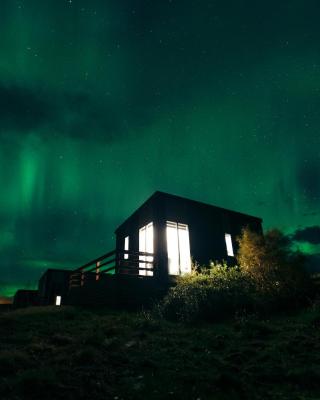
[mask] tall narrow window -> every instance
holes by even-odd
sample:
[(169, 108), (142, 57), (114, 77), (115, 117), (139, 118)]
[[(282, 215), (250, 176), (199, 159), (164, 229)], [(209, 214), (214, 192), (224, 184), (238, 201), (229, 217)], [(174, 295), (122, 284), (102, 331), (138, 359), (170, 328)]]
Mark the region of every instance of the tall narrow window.
[[(124, 245), (124, 251), (126, 251), (124, 252), (129, 251), (129, 236), (127, 236), (126, 238), (125, 236)], [(125, 253), (124, 256), (124, 259), (128, 259), (129, 258), (129, 254)]]
[(167, 221), (166, 225), (167, 241), (168, 263), (168, 271), (170, 275), (181, 275), (191, 272), (191, 267), (190, 246), (188, 225)]
[(168, 271), (170, 275), (178, 275), (180, 274), (179, 267), (179, 245), (178, 238), (177, 223), (167, 221), (166, 231), (167, 233), (167, 241), (168, 263)]
[(61, 296), (57, 295), (59, 296), (56, 296), (55, 304), (56, 306), (60, 306), (61, 304)]
[(232, 256), (233, 258), (234, 254), (232, 240), (231, 234), (227, 233), (225, 233), (225, 238), (227, 253), (228, 256)]
[[(139, 229), (139, 252), (152, 253), (154, 252), (153, 245), (153, 224), (152, 222), (147, 225)], [(139, 275), (153, 276), (153, 256), (149, 255), (143, 255), (138, 257), (141, 262), (139, 262)]]

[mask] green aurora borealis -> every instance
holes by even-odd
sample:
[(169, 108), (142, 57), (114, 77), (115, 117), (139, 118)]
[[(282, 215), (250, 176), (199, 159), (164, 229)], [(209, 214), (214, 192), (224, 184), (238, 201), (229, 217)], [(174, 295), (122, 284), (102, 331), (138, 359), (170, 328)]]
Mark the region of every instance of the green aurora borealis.
[[(265, 228), (276, 227), (292, 232), (320, 224), (320, 6), (318, 1), (299, 0), (269, 1), (109, 0), (0, 0), (0, 184), (0, 242), (1, 262), (0, 294), (11, 295), (17, 287), (31, 287), (47, 267), (72, 268), (111, 249), (114, 245), (113, 230), (148, 197), (157, 189), (262, 217)], [(320, 252), (320, 240), (301, 242), (309, 252)]]

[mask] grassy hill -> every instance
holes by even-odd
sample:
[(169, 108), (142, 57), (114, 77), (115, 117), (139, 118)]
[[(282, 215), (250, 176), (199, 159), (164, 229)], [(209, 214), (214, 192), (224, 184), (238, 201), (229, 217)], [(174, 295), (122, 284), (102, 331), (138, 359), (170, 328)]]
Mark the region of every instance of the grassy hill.
[(148, 315), (102, 310), (95, 311), (68, 307), (55, 308), (51, 307), (41, 307), (0, 313), (0, 398), (5, 400), (34, 399), (115, 399), (269, 399), (320, 399), (320, 307), (314, 307), (289, 317), (276, 317), (269, 320), (263, 320), (252, 317), (242, 317), (223, 324), (185, 325), (152, 319)]

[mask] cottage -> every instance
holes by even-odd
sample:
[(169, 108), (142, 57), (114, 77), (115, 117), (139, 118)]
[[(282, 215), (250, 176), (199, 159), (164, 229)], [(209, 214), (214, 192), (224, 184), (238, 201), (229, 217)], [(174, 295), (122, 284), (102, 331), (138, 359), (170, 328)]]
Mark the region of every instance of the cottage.
[(69, 289), (69, 283), (71, 271), (59, 269), (48, 269), (41, 277), (39, 281), (38, 288), (38, 297), (40, 305), (62, 305), (62, 298), (66, 300)]
[(191, 272), (192, 258), (201, 264), (208, 264), (210, 260), (220, 261), (225, 260), (230, 264), (235, 264), (235, 255), (237, 251), (237, 244), (236, 237), (240, 234), (242, 229), (247, 226), (262, 234), (262, 219), (211, 205), (161, 192), (156, 192), (116, 229), (116, 249), (78, 268), (71, 274), (70, 287), (67, 298), (67, 303), (128, 305), (143, 304), (148, 300), (162, 296), (175, 281), (177, 276)]
[(237, 250), (236, 238), (245, 226), (262, 233), (262, 219), (248, 215), (192, 200), (161, 192), (155, 192), (150, 198), (116, 229), (116, 249), (125, 251), (124, 258), (130, 266), (130, 252), (145, 252), (153, 255), (140, 256), (138, 268), (135, 272), (145, 276), (152, 276), (166, 280), (170, 276), (176, 276), (191, 272), (191, 257), (201, 264), (208, 264), (210, 260), (225, 260), (232, 264)]
[(20, 307), (35, 306), (39, 304), (38, 294), (38, 290), (20, 289), (15, 293), (13, 300), (13, 306), (16, 307)]
[(176, 281), (176, 277), (191, 272), (192, 259), (201, 264), (208, 264), (210, 260), (217, 261), (226, 260), (230, 266), (236, 263), (237, 243), (236, 239), (244, 227), (248, 227), (257, 232), (262, 233), (262, 219), (189, 199), (157, 191), (116, 229), (116, 249), (101, 256), (71, 271), (55, 269), (49, 269), (40, 278), (38, 291), (27, 296), (24, 290), (16, 293), (15, 305), (33, 304), (37, 298), (37, 304), (46, 305), (80, 304), (89, 305), (106, 304), (116, 306), (135, 307), (139, 305), (147, 305), (155, 299), (161, 298)]

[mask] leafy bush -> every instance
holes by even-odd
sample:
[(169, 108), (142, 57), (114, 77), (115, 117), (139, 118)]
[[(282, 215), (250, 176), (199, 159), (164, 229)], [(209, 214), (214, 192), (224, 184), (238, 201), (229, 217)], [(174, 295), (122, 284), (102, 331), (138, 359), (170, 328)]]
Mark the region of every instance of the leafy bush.
[(291, 251), (289, 239), (278, 230), (268, 231), (264, 237), (248, 229), (244, 229), (241, 236), (238, 240), (239, 246), (237, 257), (240, 266), (229, 267), (225, 264), (216, 264), (212, 263), (208, 266), (201, 266), (194, 263), (192, 273), (179, 278), (176, 286), (172, 288), (157, 308), (161, 316), (171, 320), (189, 321), (200, 320), (217, 321), (234, 315), (256, 313), (268, 314), (275, 311), (287, 311), (298, 307), (312, 299), (313, 295), (313, 288), (304, 269), (302, 254)]
[(158, 308), (162, 316), (171, 320), (189, 321), (200, 320), (217, 321), (234, 314), (240, 310), (253, 310), (254, 306), (254, 295), (255, 289), (252, 281), (245, 276), (238, 267), (230, 267), (218, 264), (217, 265), (211, 264), (211, 267), (200, 273), (195, 272), (191, 274), (180, 277), (176, 286), (171, 289)]
[(288, 237), (278, 230), (274, 229), (269, 231), (263, 236), (247, 228), (242, 231), (242, 235), (238, 239), (239, 248), (237, 256), (237, 259), (244, 274), (251, 278), (254, 282), (260, 297), (269, 306), (273, 303), (274, 307), (282, 308), (299, 304), (309, 296), (312, 297), (313, 291), (310, 280), (304, 268), (304, 258), (302, 254), (291, 250), (291, 243)]

